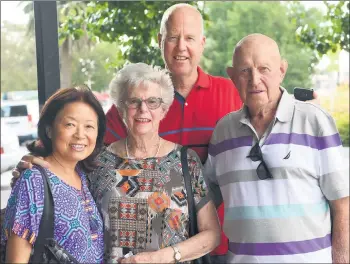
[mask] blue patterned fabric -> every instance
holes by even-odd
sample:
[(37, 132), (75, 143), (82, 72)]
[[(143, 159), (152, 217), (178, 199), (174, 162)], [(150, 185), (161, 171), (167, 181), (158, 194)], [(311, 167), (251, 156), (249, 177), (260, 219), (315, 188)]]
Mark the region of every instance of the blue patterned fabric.
[[(104, 246), (103, 241), (103, 223), (95, 203), (88, 188), (85, 174), (78, 169), (76, 169), (82, 180), (82, 189), (78, 190), (67, 184), (50, 171), (46, 169), (47, 174), (51, 185), (54, 204), (54, 239), (65, 249), (75, 257), (77, 261), (84, 263), (102, 263)], [(8, 201), (1, 238), (2, 245), (6, 242), (11, 231), (33, 244), (38, 234), (39, 227), (43, 212), (44, 198), (44, 189), (42, 175), (35, 165), (32, 169), (28, 169), (24, 171), (13, 189)]]

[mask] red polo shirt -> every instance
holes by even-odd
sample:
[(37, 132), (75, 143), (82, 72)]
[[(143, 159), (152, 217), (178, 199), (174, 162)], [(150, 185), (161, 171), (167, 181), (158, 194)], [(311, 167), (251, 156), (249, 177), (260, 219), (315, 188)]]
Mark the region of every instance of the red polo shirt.
[[(186, 99), (182, 97), (179, 93), (175, 92), (175, 98), (165, 118), (160, 122), (159, 135), (165, 139), (183, 145), (198, 145), (192, 147), (199, 155), (203, 164), (206, 160), (208, 151), (207, 145), (208, 145), (215, 126), (218, 120), (228, 113), (239, 109), (242, 105), (240, 97), (232, 82), (228, 79), (209, 75), (204, 72), (198, 66), (198, 78), (192, 89)], [(105, 137), (105, 143), (109, 144), (122, 138), (126, 137), (126, 128), (119, 115), (117, 108), (113, 105), (106, 114), (107, 120), (107, 129)], [(222, 232), (222, 243), (212, 252), (219, 255), (226, 254), (228, 247), (228, 239)], [(218, 208), (219, 219), (222, 227), (224, 216), (224, 208), (222, 203)]]

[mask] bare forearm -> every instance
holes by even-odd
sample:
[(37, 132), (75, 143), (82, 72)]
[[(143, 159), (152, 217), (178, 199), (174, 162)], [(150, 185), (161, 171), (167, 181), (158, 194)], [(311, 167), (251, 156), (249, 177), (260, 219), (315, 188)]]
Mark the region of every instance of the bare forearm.
[[(191, 260), (196, 259), (212, 251), (219, 244), (220, 240), (220, 230), (207, 230), (201, 232), (194, 236), (176, 245), (181, 253), (181, 262), (187, 261)], [(174, 263), (174, 250), (170, 247), (169, 247), (156, 251), (161, 257), (161, 263)]]
[(348, 216), (339, 215), (335, 214), (333, 218), (332, 243), (332, 247), (333, 263), (349, 263), (349, 216), (347, 215)]
[(349, 239), (349, 197), (347, 197), (331, 202), (332, 214), (332, 251), (333, 263), (349, 263), (349, 255), (350, 249), (349, 251), (350, 246)]
[(13, 235), (12, 233), (7, 242), (6, 259), (6, 263), (28, 263), (30, 258), (31, 249), (32, 249), (31, 245), (25, 240), (21, 238), (14, 234)]

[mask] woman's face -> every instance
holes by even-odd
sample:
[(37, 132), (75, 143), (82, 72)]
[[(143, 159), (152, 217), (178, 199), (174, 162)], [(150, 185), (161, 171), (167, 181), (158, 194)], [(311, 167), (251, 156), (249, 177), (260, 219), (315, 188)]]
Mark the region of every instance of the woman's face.
[(61, 160), (69, 162), (77, 162), (85, 159), (92, 153), (95, 148), (98, 131), (98, 118), (97, 114), (91, 106), (83, 102), (74, 102), (66, 105), (64, 107), (57, 115), (51, 128), (48, 128), (48, 135), (52, 141), (53, 154)]
[[(160, 121), (164, 118), (166, 112), (161, 104), (158, 108), (154, 109), (150, 109), (144, 101), (136, 108), (131, 108), (126, 106), (126, 124), (128, 128), (130, 133), (134, 136), (138, 136), (151, 135), (158, 134), (159, 126)], [(144, 100), (148, 100), (153, 105), (157, 105), (156, 101), (161, 97), (161, 89), (159, 85), (154, 83), (150, 83), (150, 84), (146, 86), (141, 83), (138, 87), (134, 87), (129, 90), (128, 102), (137, 102), (139, 99)]]

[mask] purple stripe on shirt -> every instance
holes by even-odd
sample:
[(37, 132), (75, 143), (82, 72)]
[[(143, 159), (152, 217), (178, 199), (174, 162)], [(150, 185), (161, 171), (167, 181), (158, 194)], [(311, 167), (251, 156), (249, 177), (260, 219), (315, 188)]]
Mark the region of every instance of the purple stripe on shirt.
[(229, 249), (232, 253), (240, 255), (254, 255), (258, 256), (277, 255), (286, 255), (307, 253), (316, 251), (321, 250), (327, 248), (331, 246), (331, 235), (329, 234), (324, 237), (308, 240), (291, 242), (277, 243), (237, 243), (229, 242)]
[(289, 133), (291, 134), (283, 133), (274, 133), (269, 136), (265, 143), (266, 145), (273, 144), (294, 144), (299, 145), (308, 146), (312, 148), (320, 150), (331, 147), (339, 146), (341, 145), (341, 141), (340, 137), (338, 133), (328, 136), (318, 137), (305, 134)]
[(211, 156), (215, 156), (225, 151), (241, 147), (246, 146), (252, 146), (253, 141), (253, 137), (251, 136), (244, 136), (242, 137), (227, 139), (217, 144), (209, 144), (209, 149), (208, 151)]

